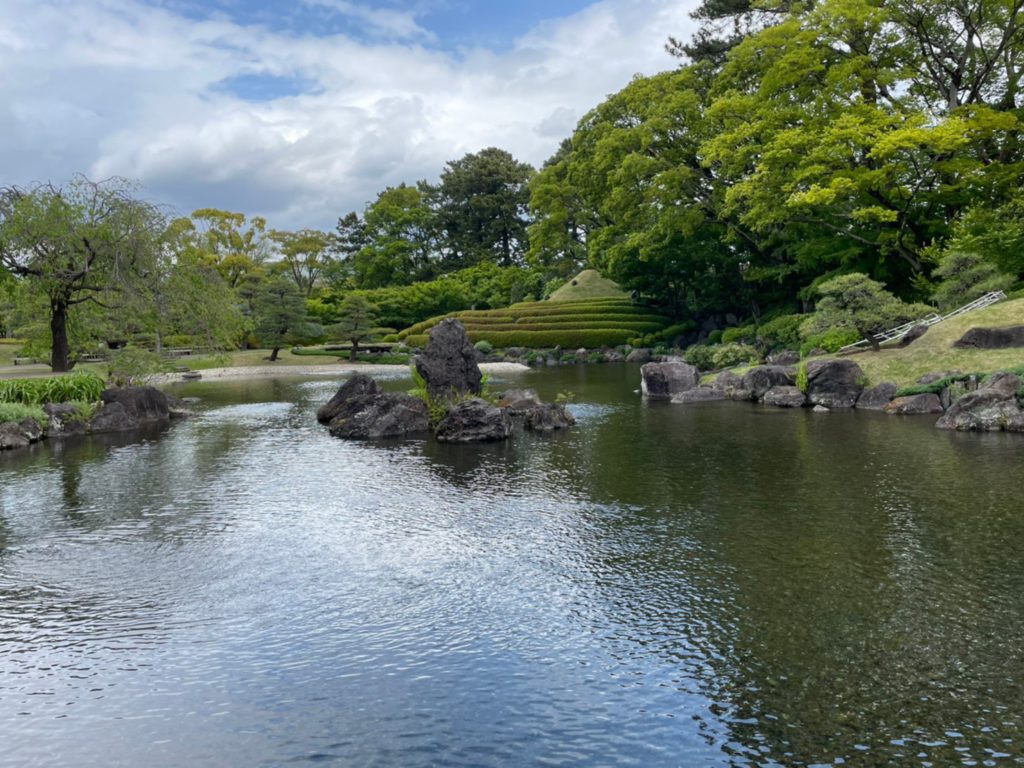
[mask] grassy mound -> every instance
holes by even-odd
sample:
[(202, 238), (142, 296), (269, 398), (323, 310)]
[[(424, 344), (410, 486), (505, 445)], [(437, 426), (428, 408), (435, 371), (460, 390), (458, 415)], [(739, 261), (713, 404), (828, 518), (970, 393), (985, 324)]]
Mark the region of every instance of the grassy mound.
[(602, 277), (596, 270), (588, 269), (581, 273), (551, 294), (550, 301), (555, 302), (568, 302), (599, 298), (626, 298), (627, 294), (613, 281)]
[(1024, 348), (1000, 350), (978, 350), (953, 348), (953, 343), (963, 336), (970, 328), (981, 327), (993, 328), (1024, 324), (1024, 298), (999, 303), (978, 311), (945, 321), (929, 329), (926, 335), (905, 348), (884, 349), (879, 352), (866, 352), (852, 357), (860, 366), (873, 384), (889, 380), (901, 385), (912, 384), (925, 373), (940, 371), (989, 372), (1014, 368), (1024, 363)]
[(405, 329), (396, 338), (413, 346), (425, 346), (430, 329), (447, 317), (456, 317), (464, 325), (472, 342), (487, 341), (495, 347), (521, 347), (536, 348), (560, 346), (567, 349), (615, 346), (628, 343), (634, 339), (657, 335), (670, 326), (670, 320), (647, 307), (635, 305), (627, 298), (613, 298), (603, 297), (574, 301), (521, 303), (499, 310), (471, 310), (433, 318)]

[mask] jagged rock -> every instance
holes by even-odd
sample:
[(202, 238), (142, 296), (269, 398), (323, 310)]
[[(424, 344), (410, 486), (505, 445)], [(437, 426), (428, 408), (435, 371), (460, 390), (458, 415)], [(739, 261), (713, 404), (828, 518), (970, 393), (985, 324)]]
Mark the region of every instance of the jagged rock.
[(670, 399), (674, 396), (699, 386), (700, 374), (697, 368), (686, 363), (677, 362), (675, 363), (647, 363), (641, 367), (642, 391), (644, 396), (651, 399)]
[(806, 395), (795, 386), (791, 385), (775, 385), (764, 394), (763, 400), (764, 404), (778, 407), (795, 408), (803, 407), (806, 403)]
[(925, 385), (932, 384), (942, 379), (952, 376), (961, 375), (961, 372), (957, 371), (948, 371), (944, 372), (931, 372), (923, 375), (915, 382), (919, 385)]
[(925, 393), (896, 398), (884, 407), (886, 413), (894, 415), (912, 415), (942, 413), (944, 409), (937, 394)]
[(105, 389), (102, 393), (100, 398), (104, 404), (121, 404), (130, 418), (140, 423), (165, 421), (170, 419), (170, 410), (167, 395), (154, 387), (122, 387)]
[(830, 409), (822, 405), (815, 405), (812, 410), (812, 412), (817, 413), (829, 413)]
[(116, 401), (114, 402), (107, 402), (97, 411), (89, 425), (89, 431), (96, 433), (123, 431), (139, 428), (140, 420), (131, 414), (122, 402)]
[(427, 384), (428, 392), (432, 398), (441, 399), (469, 394), (480, 395), (483, 378), (476, 360), (476, 351), (470, 341), (463, 326), (457, 319), (448, 318), (431, 329), (427, 346), (423, 354), (415, 358), (415, 367)]
[(530, 411), (536, 407), (542, 405), (542, 401), (534, 389), (513, 389), (505, 392), (499, 396), (498, 405), (499, 408), (507, 409), (510, 415), (515, 416), (525, 415)]
[(856, 403), (856, 408), (866, 410), (883, 410), (894, 398), (899, 388), (895, 383), (889, 382), (884, 382), (872, 387), (865, 389), (861, 394)]
[(19, 423), (15, 422), (5, 422), (0, 424), (0, 450), (8, 450), (28, 447), (32, 442)]
[(345, 403), (356, 396), (379, 394), (381, 390), (379, 385), (373, 378), (361, 373), (356, 373), (347, 380), (330, 400), (318, 409), (317, 418), (320, 423), (329, 424), (343, 409)]
[(742, 387), (742, 377), (730, 370), (727, 370), (720, 373), (712, 383), (712, 388), (726, 392)]
[(50, 420), (45, 429), (47, 437), (62, 437), (85, 433), (87, 429), (86, 421), (76, 407), (70, 403), (48, 403), (42, 407)]
[(907, 347), (925, 335), (931, 327), (923, 324), (918, 324), (900, 339), (900, 346)]
[(862, 383), (864, 376), (861, 367), (851, 360), (826, 359), (809, 362), (807, 366), (808, 386), (807, 390), (808, 400), (811, 404), (824, 406), (830, 409), (841, 408), (850, 408), (854, 406), (863, 389)]
[(588, 362), (589, 354), (587, 348), (581, 348), (576, 351), (576, 357), (579, 362), (584, 363)]
[(727, 399), (724, 389), (719, 389), (712, 387), (700, 386), (675, 395), (671, 398), (671, 402), (675, 404), (685, 404), (701, 402), (720, 401)]
[(769, 365), (786, 366), (794, 366), (799, 364), (801, 358), (799, 352), (792, 350), (781, 350), (768, 356), (767, 361)]
[(764, 365), (751, 368), (744, 374), (740, 388), (749, 393), (748, 398), (760, 401), (771, 388), (778, 386), (794, 386), (796, 378), (796, 368), (771, 365)]
[(996, 328), (970, 328), (953, 346), (959, 348), (990, 349), (1006, 349), (1020, 347), (1024, 347), (1024, 325)]
[(373, 439), (401, 437), (429, 432), (429, 413), (426, 405), (422, 399), (404, 394), (377, 392), (352, 396), (339, 406), (338, 412), (328, 425), (331, 436), (347, 439)]
[(575, 418), (563, 405), (551, 403), (537, 405), (526, 413), (526, 417), (524, 425), (526, 429), (536, 431), (545, 432), (569, 428), (575, 424)]
[(635, 363), (644, 364), (651, 362), (652, 354), (650, 349), (642, 348), (632, 350), (626, 358), (626, 363)]
[(440, 442), (456, 442), (461, 443), (498, 441), (508, 439), (512, 432), (511, 420), (507, 412), (479, 398), (474, 398), (458, 403), (452, 407), (438, 425), (435, 434)]
[(1004, 431), (1024, 432), (1024, 412), (1017, 399), (1021, 386), (1021, 379), (1013, 374), (1003, 372), (993, 375), (991, 379), (977, 390), (964, 395), (946, 411), (936, 424), (937, 428), (965, 431)]
[(606, 353), (606, 362), (611, 363), (620, 363), (625, 362), (625, 356), (620, 352), (612, 350)]

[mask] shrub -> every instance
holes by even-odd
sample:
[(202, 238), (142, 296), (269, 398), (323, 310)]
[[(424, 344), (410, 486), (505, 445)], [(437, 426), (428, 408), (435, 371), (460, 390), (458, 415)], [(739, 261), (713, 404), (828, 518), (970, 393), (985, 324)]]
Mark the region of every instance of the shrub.
[(47, 418), (45, 413), (41, 407), (37, 405), (29, 405), (13, 402), (0, 402), (0, 423), (13, 422), (20, 422), (27, 418), (31, 418), (42, 424), (46, 422)]
[(756, 364), (760, 362), (760, 355), (756, 349), (749, 345), (734, 343), (712, 346), (713, 353), (712, 360), (714, 368), (726, 368), (744, 364)]
[(169, 361), (164, 359), (159, 354), (135, 347), (130, 346), (114, 353), (108, 364), (108, 376), (111, 381), (120, 386), (130, 385), (144, 381), (152, 375), (170, 371), (174, 365)]
[(493, 351), (493, 345), (489, 341), (485, 340), (481, 340), (474, 343), (474, 348), (479, 352), (483, 354), (491, 354)]
[(720, 330), (715, 330), (710, 332), (707, 339), (707, 343), (710, 345), (718, 344), (722, 342), (723, 336), (723, 332)]
[(809, 379), (807, 369), (808, 365), (807, 361), (802, 361), (798, 367), (796, 378), (796, 386), (802, 393), (807, 394), (809, 387)]
[(847, 327), (834, 327), (822, 333), (810, 336), (800, 346), (801, 355), (806, 356), (813, 349), (820, 348), (833, 354), (848, 345), (859, 341), (862, 337), (855, 329)]
[(752, 325), (730, 328), (726, 329), (722, 332), (721, 341), (724, 345), (738, 342), (752, 342), (756, 339), (757, 331), (756, 326)]
[(693, 330), (695, 326), (693, 322), (684, 322), (668, 326), (654, 334), (655, 341), (663, 341), (671, 343), (684, 334)]
[(32, 379), (20, 379), (0, 381), (0, 402), (9, 403), (19, 403), (25, 405), (38, 405), (76, 401), (94, 402), (99, 400), (105, 384), (102, 378), (94, 374), (82, 372), (61, 376)]
[(712, 347), (705, 344), (694, 345), (686, 349), (683, 356), (684, 361), (696, 367), (701, 371), (712, 370), (714, 367), (714, 357)]
[(757, 329), (757, 335), (771, 347), (780, 346), (795, 348), (799, 347), (801, 341), (800, 326), (807, 317), (797, 314), (779, 316), (760, 325)]
[(1014, 277), (1001, 271), (997, 265), (985, 259), (980, 253), (950, 249), (943, 254), (933, 275), (940, 280), (933, 293), (933, 299), (943, 311), (948, 311), (970, 302), (989, 292), (1009, 289), (1014, 282)]

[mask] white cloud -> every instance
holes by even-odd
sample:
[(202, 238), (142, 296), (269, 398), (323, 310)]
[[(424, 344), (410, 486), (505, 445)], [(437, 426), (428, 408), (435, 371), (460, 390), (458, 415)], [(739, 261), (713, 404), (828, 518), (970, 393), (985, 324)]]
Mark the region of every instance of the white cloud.
[[(417, 38), (420, 43), (362, 42), (346, 36), (303, 36), (220, 20), (197, 21), (132, 0), (7, 0), (8, 12), (0, 22), (0, 165), (3, 184), (44, 180), (63, 181), (79, 170), (95, 178), (119, 175), (140, 180), (150, 197), (174, 204), (181, 211), (210, 206), (263, 215), (277, 228), (308, 226), (331, 228), (339, 215), (361, 207), (387, 185), (438, 176), (445, 162), (488, 146), (499, 146), (536, 165), (546, 160), (585, 112), (625, 85), (635, 73), (652, 73), (675, 65), (662, 48), (668, 34), (685, 35), (693, 28), (686, 9), (672, 0), (604, 0), (569, 18), (542, 23), (500, 54), (479, 48), (452, 53), (427, 44), (412, 14), (362, 19), (399, 39)], [(252, 103), (225, 91), (222, 83), (243, 75), (269, 75), (313, 83), (311, 92)], [(364, 5), (338, 0), (313, 0), (353, 15), (375, 10)]]
[(376, 8), (346, 0), (302, 0), (307, 5), (324, 8), (365, 23), (373, 33), (386, 37), (399, 40), (420, 38), (432, 41), (436, 37), (418, 23), (415, 13), (383, 8)]

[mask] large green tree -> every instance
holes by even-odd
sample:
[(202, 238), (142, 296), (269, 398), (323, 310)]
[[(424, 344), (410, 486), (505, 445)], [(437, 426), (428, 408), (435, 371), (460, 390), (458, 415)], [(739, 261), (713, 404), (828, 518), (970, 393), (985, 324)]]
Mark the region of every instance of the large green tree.
[(281, 258), (280, 264), (284, 271), (295, 283), (301, 294), (306, 298), (310, 297), (324, 274), (332, 269), (333, 262), (332, 249), (333, 241), (329, 234), (318, 230), (305, 229), (297, 231), (271, 231), (269, 237), (276, 245)]

